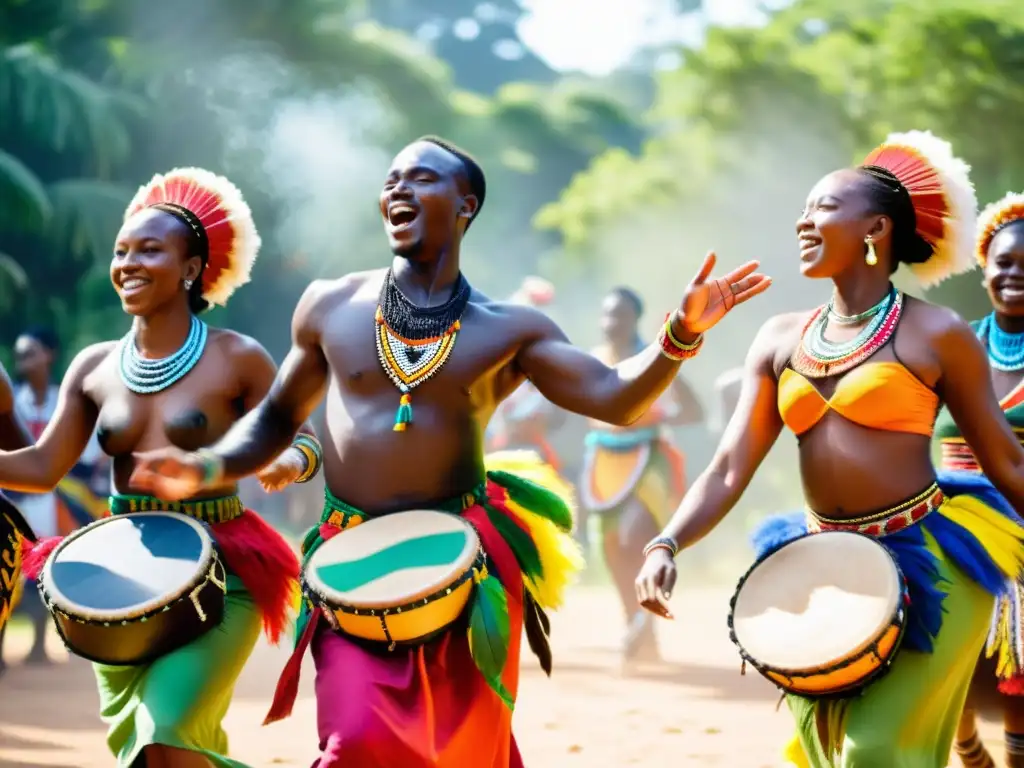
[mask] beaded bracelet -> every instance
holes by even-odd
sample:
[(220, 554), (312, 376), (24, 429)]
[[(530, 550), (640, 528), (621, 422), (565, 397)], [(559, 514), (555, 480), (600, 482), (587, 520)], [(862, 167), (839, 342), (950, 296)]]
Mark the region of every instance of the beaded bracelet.
[(207, 448), (203, 448), (197, 451), (195, 455), (199, 458), (202, 463), (203, 476), (202, 480), (203, 486), (208, 486), (213, 485), (220, 481), (223, 476), (223, 469), (224, 463), (222, 458), (211, 450)]
[(304, 433), (299, 433), (293, 441), (292, 446), (302, 454), (306, 460), (306, 468), (300, 476), (293, 482), (300, 483), (305, 483), (312, 479), (321, 468), (323, 461), (322, 447), (317, 439), (311, 435)]
[(670, 313), (659, 333), (658, 340), (663, 355), (676, 362), (680, 362), (696, 356), (702, 346), (704, 339), (703, 333), (697, 335), (692, 343), (686, 344), (675, 338), (671, 327), (672, 317)]
[(676, 543), (672, 538), (666, 536), (662, 536), (654, 539), (645, 546), (643, 552), (644, 559), (652, 552), (658, 549), (663, 549), (667, 550), (673, 559), (678, 553), (678, 547)]

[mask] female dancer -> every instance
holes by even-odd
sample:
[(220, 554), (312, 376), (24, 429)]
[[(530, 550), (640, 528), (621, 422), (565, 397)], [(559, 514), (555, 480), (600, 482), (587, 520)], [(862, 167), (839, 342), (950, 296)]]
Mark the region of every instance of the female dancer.
[[(984, 271), (984, 281), (994, 312), (972, 325), (988, 352), (992, 383), (1006, 418), (1019, 439), (1024, 439), (1024, 194), (1010, 194), (986, 208), (979, 220), (976, 256)], [(998, 654), (996, 667), (1004, 714), (1006, 765), (1011, 767), (1024, 766), (1024, 634), (1022, 624), (1024, 592), (1019, 581), (1011, 581), (997, 602), (987, 648), (990, 655)], [(935, 433), (941, 444), (943, 470), (956, 473), (969, 472), (979, 482), (988, 483), (973, 452), (948, 412), (944, 409), (937, 419)], [(967, 768), (985, 768), (995, 765), (978, 736), (974, 710), (968, 704), (961, 718), (954, 747)]]
[(829, 174), (816, 185), (797, 224), (802, 274), (834, 281), (832, 301), (815, 311), (776, 316), (761, 329), (749, 353), (739, 406), (709, 467), (695, 483), (660, 539), (652, 540), (636, 585), (644, 607), (668, 617), (667, 599), (677, 578), (673, 555), (706, 535), (736, 502), (785, 425), (798, 435), (802, 481), (810, 510), (799, 526), (766, 525), (757, 541), (766, 551), (783, 539), (823, 527), (853, 530), (879, 537), (899, 563), (909, 584), (910, 606), (904, 644), (889, 673), (857, 698), (821, 703), (789, 695), (800, 741), (788, 753), (797, 765), (905, 768), (945, 767), (976, 660), (984, 642), (995, 597), (1007, 577), (1016, 577), (1024, 564), (1024, 528), (996, 495), (946, 482), (940, 489), (930, 457), (931, 434), (941, 395), (988, 476), (1018, 512), (1024, 511), (1024, 450), (1003, 416), (990, 383), (987, 355), (970, 327), (953, 312), (903, 295), (892, 287), (889, 274), (906, 262), (926, 286), (971, 266), (976, 203), (965, 165), (952, 156), (949, 145), (924, 132), (891, 135), (860, 167)]
[[(685, 492), (685, 463), (683, 455), (673, 443), (665, 427), (703, 421), (703, 409), (690, 388), (682, 378), (676, 377), (668, 391), (637, 421), (625, 428), (617, 428), (594, 420), (586, 437), (580, 496), (586, 511), (599, 518), (604, 557), (620, 596), (627, 623), (622, 652), (625, 661), (655, 660), (659, 657), (653, 623), (637, 604), (632, 581), (639, 565), (642, 546), (655, 535)], [(609, 366), (631, 357), (644, 347), (638, 328), (644, 305), (638, 294), (627, 287), (617, 287), (606, 296), (602, 305), (601, 330), (605, 342), (592, 352)]]
[[(0, 486), (23, 491), (50, 490), (74, 464), (97, 423), (100, 444), (113, 461), (112, 515), (139, 510), (183, 512), (210, 524), (229, 571), (224, 619), (216, 630), (150, 664), (130, 667), (95, 665), (103, 720), (109, 725), (108, 745), (123, 768), (142, 758), (147, 766), (239, 766), (225, 756), (228, 741), (221, 725), (237, 678), (258, 637), (261, 620), (272, 642), (285, 630), (298, 576), (297, 558), (284, 540), (254, 513), (241, 507), (232, 484), (223, 484), (187, 502), (163, 502), (137, 493), (130, 481), (136, 453), (172, 444), (197, 449), (214, 441), (265, 396), (277, 370), (265, 350), (253, 340), (231, 331), (209, 328), (196, 316), (211, 303), (224, 304), (238, 286), (246, 282), (260, 243), (248, 206), (231, 182), (200, 169), (178, 169), (143, 186), (127, 209), (111, 263), (111, 278), (125, 311), (135, 318), (131, 329), (122, 340), (91, 345), (76, 356), (62, 383), (56, 413), (35, 446), (0, 455)], [(320, 465), (319, 448), (311, 437), (302, 435), (260, 474), (265, 487), (275, 489), (308, 479)], [(33, 548), (26, 558), (26, 573), (37, 571), (55, 542), (49, 539)]]

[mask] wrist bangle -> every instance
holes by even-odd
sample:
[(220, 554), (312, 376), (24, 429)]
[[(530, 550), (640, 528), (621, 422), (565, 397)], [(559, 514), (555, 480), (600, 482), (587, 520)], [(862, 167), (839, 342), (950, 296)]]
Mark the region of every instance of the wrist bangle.
[(643, 552), (644, 559), (652, 552), (658, 549), (666, 549), (674, 559), (678, 552), (678, 546), (672, 538), (663, 536), (654, 539), (645, 546)]
[(224, 473), (224, 462), (222, 458), (207, 447), (196, 451), (196, 455), (202, 462), (203, 475), (202, 482), (204, 486), (216, 485), (223, 477)]
[(292, 447), (298, 450), (306, 460), (306, 470), (294, 481), (298, 483), (306, 483), (316, 475), (322, 466), (322, 448), (318, 440), (314, 437), (305, 433), (299, 433), (292, 442)]
[(697, 355), (704, 341), (703, 333), (697, 335), (692, 343), (686, 344), (675, 338), (671, 328), (671, 316), (670, 314), (659, 332), (658, 341), (663, 355), (676, 362), (681, 362)]

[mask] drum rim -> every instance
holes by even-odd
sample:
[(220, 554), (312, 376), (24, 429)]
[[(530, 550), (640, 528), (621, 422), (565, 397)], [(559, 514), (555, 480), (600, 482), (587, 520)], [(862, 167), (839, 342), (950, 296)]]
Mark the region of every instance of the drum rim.
[[(905, 577), (894, 555), (876, 538), (854, 531), (830, 530), (832, 531), (809, 532), (785, 542), (765, 553), (755, 561), (739, 579), (729, 603), (728, 624), (730, 639), (738, 649), (742, 658), (764, 674), (765, 669), (787, 677), (796, 676), (804, 676), (825, 672), (841, 664), (846, 658), (835, 658), (812, 667), (796, 668), (774, 666), (752, 656), (738, 638), (734, 625), (735, 606), (740, 592), (753, 572), (763, 563), (778, 552), (791, 545), (808, 538), (836, 534), (856, 537), (874, 543), (886, 556), (896, 575), (899, 586), (897, 601), (892, 620), (900, 619), (900, 637), (889, 659), (893, 658), (900, 645), (906, 629), (907, 615), (904, 604), (908, 589)], [(869, 645), (883, 635), (891, 625), (891, 620), (864, 642), (861, 647)], [(874, 678), (874, 673), (862, 683), (851, 684), (842, 690), (854, 690)]]
[[(166, 511), (128, 513), (101, 518), (73, 532), (63, 539), (46, 559), (38, 580), (41, 593), (47, 606), (69, 617), (87, 622), (109, 622), (132, 621), (160, 611), (187, 596), (195, 587), (206, 579), (207, 575), (219, 559), (212, 535), (203, 523), (187, 515)], [(203, 545), (194, 578), (178, 590), (133, 606), (129, 609), (116, 612), (84, 612), (81, 606), (72, 602), (52, 581), (52, 565), (59, 553), (68, 545), (93, 529), (117, 520), (143, 516), (163, 516), (181, 520), (198, 532)]]
[(457, 522), (465, 528), (471, 537), (471, 545), (464, 550), (465, 569), (449, 582), (429, 586), (402, 598), (400, 603), (383, 604), (379, 602), (343, 600), (332, 590), (317, 577), (312, 566), (318, 555), (336, 536), (324, 542), (303, 566), (301, 577), (302, 589), (315, 595), (321, 603), (332, 610), (355, 614), (374, 611), (378, 612), (394, 610), (398, 608), (405, 610), (407, 605), (418, 603), (433, 596), (460, 581), (472, 568), (475, 563), (483, 560), (482, 542), (474, 526), (459, 515), (440, 510), (418, 509), (392, 513), (375, 518), (370, 518), (356, 527), (361, 527), (386, 517), (421, 512), (442, 515)]

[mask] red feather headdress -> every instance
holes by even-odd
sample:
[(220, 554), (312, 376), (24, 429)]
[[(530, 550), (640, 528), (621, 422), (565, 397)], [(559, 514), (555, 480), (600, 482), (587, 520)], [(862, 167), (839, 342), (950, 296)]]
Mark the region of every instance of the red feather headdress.
[(1024, 219), (1024, 193), (1008, 193), (1001, 199), (987, 206), (980, 215), (978, 224), (975, 257), (980, 265), (984, 268), (986, 264), (988, 252), (992, 240), (1000, 229), (1015, 221)]
[(261, 243), (251, 212), (240, 191), (225, 178), (199, 168), (179, 168), (162, 175), (158, 174), (138, 191), (125, 212), (125, 221), (140, 210), (151, 207), (166, 207), (172, 210), (183, 209), (188, 215), (182, 216), (193, 228), (200, 226), (208, 244), (208, 258), (202, 276), (202, 297), (210, 303), (223, 306), (238, 287), (247, 283)]
[(951, 145), (928, 132), (911, 131), (906, 133), (892, 134), (865, 158), (863, 165), (879, 166), (891, 172), (908, 191), (915, 211), (917, 233), (933, 247), (933, 256), (923, 263), (908, 265), (924, 288), (934, 286), (954, 274), (966, 272), (973, 268), (974, 233), (977, 217), (977, 202), (973, 185), (969, 178), (969, 166), (953, 155)]

